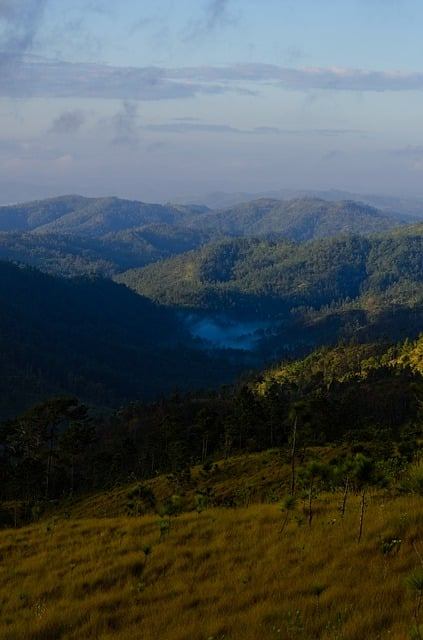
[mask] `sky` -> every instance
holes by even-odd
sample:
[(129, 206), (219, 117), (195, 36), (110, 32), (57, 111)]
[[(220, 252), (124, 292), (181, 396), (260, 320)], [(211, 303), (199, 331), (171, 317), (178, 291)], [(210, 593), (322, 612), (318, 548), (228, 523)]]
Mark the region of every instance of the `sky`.
[(0, 0), (0, 188), (24, 195), (30, 191), (46, 194), (75, 193), (90, 195), (115, 195), (146, 200), (164, 201), (217, 191), (254, 193), (283, 189), (331, 189), (407, 196), (423, 196), (423, 41), (421, 37), (423, 2), (415, 0), (119, 0)]

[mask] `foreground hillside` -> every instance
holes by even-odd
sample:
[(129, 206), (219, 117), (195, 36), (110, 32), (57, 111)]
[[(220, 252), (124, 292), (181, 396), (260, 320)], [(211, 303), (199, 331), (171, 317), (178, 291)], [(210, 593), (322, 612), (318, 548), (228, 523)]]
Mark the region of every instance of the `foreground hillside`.
[(341, 345), (333, 349), (324, 348), (302, 360), (282, 363), (231, 388), (215, 392), (173, 396), (151, 404), (130, 404), (107, 418), (94, 413), (75, 398), (53, 398), (0, 425), (0, 609), (0, 636), (12, 640), (96, 640), (141, 638), (145, 640), (256, 640), (261, 637), (289, 640), (421, 639), (423, 583), (423, 486), (422, 449), (423, 339), (401, 344)]
[(365, 638), (403, 640), (415, 627), (416, 594), (409, 577), (419, 570), (422, 547), (423, 510), (422, 499), (416, 496), (396, 497), (376, 493), (369, 497), (362, 541), (357, 543), (360, 504), (358, 498), (352, 498), (343, 519), (338, 511), (342, 495), (325, 495), (320, 501), (312, 526), (306, 524), (300, 507), (282, 531), (284, 516), (277, 504), (258, 504), (236, 509), (211, 509), (198, 513), (181, 514), (164, 521), (156, 516), (92, 519), (53, 519), (17, 531), (9, 530), (0, 533), (2, 568), (0, 575), (0, 636), (12, 640), (139, 638), (147, 640), (202, 640), (207, 639), (256, 640), (261, 637), (306, 640), (361, 640)]

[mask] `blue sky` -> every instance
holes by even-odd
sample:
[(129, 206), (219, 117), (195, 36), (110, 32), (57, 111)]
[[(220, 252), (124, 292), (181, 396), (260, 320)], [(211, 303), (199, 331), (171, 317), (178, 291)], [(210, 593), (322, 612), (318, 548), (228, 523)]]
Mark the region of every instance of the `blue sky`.
[(341, 189), (359, 192), (423, 195), (423, 64), (421, 30), (423, 22), (423, 2), (413, 0), (123, 0), (0, 0), (0, 182), (40, 184), (53, 191), (110, 194), (158, 201), (212, 191), (263, 191), (277, 189)]

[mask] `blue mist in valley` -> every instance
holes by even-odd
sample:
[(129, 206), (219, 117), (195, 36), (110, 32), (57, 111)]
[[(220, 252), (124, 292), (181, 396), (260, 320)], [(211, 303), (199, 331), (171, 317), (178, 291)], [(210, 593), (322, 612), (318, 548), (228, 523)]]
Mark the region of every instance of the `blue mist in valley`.
[(189, 314), (185, 319), (188, 328), (192, 336), (204, 342), (205, 346), (223, 349), (235, 349), (245, 351), (252, 351), (257, 347), (265, 332), (273, 324), (265, 321), (249, 320), (244, 321), (221, 314), (217, 315), (210, 315), (202, 316), (193, 314)]

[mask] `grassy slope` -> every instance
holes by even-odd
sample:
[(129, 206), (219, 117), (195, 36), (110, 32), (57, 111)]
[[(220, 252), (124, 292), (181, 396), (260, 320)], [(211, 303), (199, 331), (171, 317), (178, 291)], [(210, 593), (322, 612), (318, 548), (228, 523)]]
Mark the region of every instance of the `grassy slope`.
[[(311, 529), (304, 522), (301, 502), (281, 535), (280, 528), (284, 517), (278, 503), (268, 501), (282, 495), (289, 470), (275, 450), (219, 461), (217, 471), (205, 473), (197, 466), (182, 492), (185, 508), (192, 508), (195, 492), (209, 485), (218, 497), (238, 496), (238, 508), (210, 508), (199, 514), (192, 512), (170, 517), (170, 533), (161, 537), (158, 515), (149, 514), (138, 517), (125, 515), (133, 485), (86, 498), (66, 507), (67, 517), (59, 512), (38, 524), (23, 529), (0, 531), (0, 637), (15, 640), (138, 638), (176, 640), (256, 640), (260, 638), (343, 640), (384, 639), (404, 640), (413, 624), (413, 596), (404, 583), (408, 573), (420, 565), (416, 550), (422, 552), (423, 504), (418, 496), (394, 497), (382, 492), (369, 494), (362, 544), (358, 545), (359, 497), (350, 497), (344, 521), (338, 513), (342, 495), (326, 494), (318, 499)], [(156, 478), (149, 483), (160, 503), (175, 492), (174, 476)], [(381, 552), (381, 540), (401, 539), (399, 552), (386, 555)], [(314, 455), (327, 458), (326, 450), (315, 450)], [(151, 547), (151, 555), (145, 556), (145, 544)], [(315, 592), (324, 589), (319, 599)]]
[[(0, 621), (0, 636), (9, 640), (88, 639), (100, 638), (185, 640), (282, 638), (362, 640), (366, 638), (405, 639), (412, 624), (413, 600), (405, 585), (405, 577), (419, 563), (412, 546), (423, 527), (421, 499), (410, 497), (387, 501), (375, 497), (370, 500), (363, 542), (357, 545), (358, 499), (352, 500), (344, 522), (338, 517), (336, 498), (328, 497), (322, 504), (311, 530), (292, 521), (280, 535), (281, 515), (276, 505), (255, 505), (237, 510), (213, 509), (199, 514), (185, 514), (173, 519), (169, 534), (161, 539), (156, 517), (72, 520), (34, 526), (18, 531), (6, 531), (0, 534), (0, 551), (3, 563), (0, 579), (2, 614)], [(381, 538), (402, 538), (400, 552), (386, 557), (380, 552)], [(143, 546), (151, 545), (151, 554), (146, 558)], [(320, 598), (314, 595), (320, 584), (324, 590)]]

